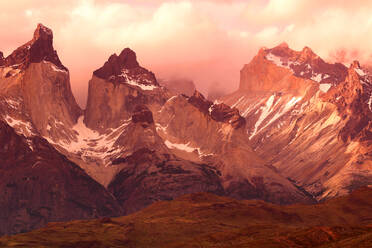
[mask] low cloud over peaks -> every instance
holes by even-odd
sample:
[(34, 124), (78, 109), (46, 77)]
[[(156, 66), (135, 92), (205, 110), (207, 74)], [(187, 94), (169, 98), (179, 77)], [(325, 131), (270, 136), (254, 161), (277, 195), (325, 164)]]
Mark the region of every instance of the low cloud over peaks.
[(63, 63), (70, 69), (73, 90), (80, 104), (84, 105), (87, 92), (87, 86), (93, 70), (97, 69), (114, 52), (119, 53), (124, 47), (130, 47), (136, 51), (139, 62), (162, 78), (176, 76), (192, 78), (199, 90), (206, 94), (212, 82), (218, 82), (227, 93), (237, 89), (239, 82), (239, 71), (256, 53), (261, 46), (271, 47), (285, 41), (293, 48), (298, 50), (307, 45), (321, 56), (330, 61), (348, 62), (355, 59), (360, 60), (362, 64), (371, 62), (372, 26), (372, 17), (370, 13), (372, 2), (360, 0), (353, 1), (285, 0), (219, 1), (215, 0), (193, 1), (136, 1), (68, 0), (64, 1), (16, 0), (3, 3), (0, 24), (1, 43), (0, 50), (7, 54), (31, 38), (36, 24), (40, 22), (54, 30), (55, 46)]

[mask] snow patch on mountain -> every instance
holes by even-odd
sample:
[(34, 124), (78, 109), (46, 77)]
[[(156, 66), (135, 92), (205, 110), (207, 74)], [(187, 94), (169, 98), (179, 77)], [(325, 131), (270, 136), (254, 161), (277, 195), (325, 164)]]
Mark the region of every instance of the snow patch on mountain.
[(191, 153), (189, 152), (194, 152), (196, 148), (194, 148), (190, 146), (189, 147), (190, 143), (189, 141), (187, 144), (181, 144), (173, 143), (168, 140), (167, 140), (164, 142), (167, 147), (171, 149), (176, 149), (185, 151)]
[(244, 96), (243, 96), (239, 98), (237, 102), (232, 105), (231, 108), (237, 107), (244, 98)]
[[(254, 130), (253, 131), (249, 138), (250, 139), (251, 139), (260, 132), (273, 123), (293, 108), (298, 102), (302, 100), (302, 97), (292, 97), (288, 102), (284, 103), (281, 98), (280, 98), (274, 102), (276, 94), (270, 96), (265, 105), (258, 109), (256, 112), (257, 113), (261, 111), (259, 118), (255, 124)], [(275, 107), (279, 105), (282, 101), (282, 105), (280, 107), (275, 109)], [(274, 115), (269, 119), (267, 119), (268, 117), (274, 113), (274, 111), (276, 111)], [(266, 124), (262, 127), (261, 127), (264, 122), (266, 122)]]
[[(280, 57), (275, 55), (271, 53), (268, 53), (265, 58), (270, 61), (274, 63), (276, 65), (280, 67), (285, 68), (289, 70), (294, 74), (296, 74), (294, 70), (293, 69), (294, 66), (296, 66), (300, 65), (300, 63), (296, 61), (291, 61), (285, 58)], [(310, 79), (314, 81), (319, 83), (324, 79), (331, 77), (328, 74), (316, 73), (313, 70), (313, 69), (310, 64), (306, 64), (306, 66), (305, 71), (303, 71), (299, 72), (299, 75), (303, 76), (306, 74), (311, 73), (311, 75)]]
[(328, 92), (328, 91), (331, 87), (333, 85), (329, 84), (320, 84), (319, 87), (320, 90), (325, 93)]
[(259, 109), (261, 112), (259, 118), (255, 124), (254, 130), (252, 134), (250, 135), (249, 139), (250, 139), (254, 136), (255, 136), (258, 130), (258, 128), (261, 124), (266, 118), (270, 113), (270, 111), (272, 108), (274, 101), (275, 97), (275, 93), (274, 95), (271, 95), (264, 106), (263, 106)]
[(19, 109), (20, 105), (20, 101), (18, 100), (8, 98), (6, 99), (5, 100), (9, 107), (11, 107), (13, 109)]
[(359, 68), (355, 68), (354, 70), (356, 71), (359, 76), (363, 77), (363, 76), (367, 75), (363, 70)]
[(58, 68), (57, 66), (52, 63), (48, 61), (43, 60), (43, 64), (44, 63), (48, 65), (52, 68), (53, 71), (57, 72), (68, 73), (68, 71)]
[[(130, 85), (138, 87), (143, 90), (148, 91), (153, 90), (159, 87), (151, 84), (142, 84), (142, 83), (137, 81), (133, 79), (129, 76), (129, 71), (125, 69), (123, 69), (122, 72), (123, 73), (118, 76), (123, 77), (126, 79), (126, 83)], [(142, 80), (151, 83), (149, 80), (145, 79)]]
[(36, 135), (33, 131), (33, 129), (31, 123), (29, 122), (13, 118), (11, 116), (7, 115), (4, 118), (4, 119), (8, 124), (10, 126), (15, 130), (17, 134), (22, 135), (26, 137), (31, 137)]
[(206, 154), (202, 152), (200, 148), (190, 146), (190, 142), (189, 142), (185, 144), (177, 143), (173, 143), (168, 140), (165, 140), (164, 144), (170, 149), (175, 149), (183, 151), (190, 153), (197, 151), (200, 157), (206, 156), (210, 156), (214, 154)]
[(75, 139), (71, 140), (63, 140), (58, 142), (54, 142), (53, 140), (48, 137), (44, 137), (51, 143), (57, 145), (61, 147), (69, 152), (73, 154), (79, 155), (83, 161), (91, 158), (100, 160), (107, 166), (111, 160), (122, 153), (125, 148), (115, 146), (115, 143), (118, 137), (122, 134), (126, 127), (129, 123), (129, 120), (125, 121), (122, 125), (103, 134), (102, 134), (87, 127), (84, 123), (84, 116), (79, 117), (77, 124), (71, 129), (76, 133)]
[(275, 55), (271, 53), (269, 53), (266, 55), (266, 59), (272, 62), (276, 65), (280, 67), (286, 68), (294, 72), (291, 68), (292, 65), (299, 65), (299, 63), (298, 62), (294, 62), (287, 60), (288, 61), (283, 61), (283, 58)]
[(0, 68), (0, 73), (1, 77), (5, 78), (8, 77), (13, 77), (19, 74), (22, 71), (19, 69), (13, 67), (15, 66), (9, 66), (11, 67), (6, 67)]
[(313, 74), (311, 78), (312, 80), (318, 82), (319, 84), (322, 79), (323, 75), (321, 74)]

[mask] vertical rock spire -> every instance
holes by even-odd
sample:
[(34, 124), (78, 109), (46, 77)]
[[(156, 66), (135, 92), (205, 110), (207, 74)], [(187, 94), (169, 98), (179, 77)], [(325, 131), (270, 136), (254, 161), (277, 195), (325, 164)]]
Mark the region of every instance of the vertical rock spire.
[[(6, 58), (3, 64), (7, 66), (14, 66), (20, 69), (24, 69), (28, 67), (30, 63), (38, 63), (44, 60), (52, 63), (60, 69), (68, 71), (67, 69), (61, 62), (56, 52), (53, 47), (53, 34), (52, 30), (41, 24), (38, 24), (36, 29), (34, 33), (33, 39), (28, 42), (15, 50), (15, 51)], [(1, 64), (1, 57), (0, 62)]]

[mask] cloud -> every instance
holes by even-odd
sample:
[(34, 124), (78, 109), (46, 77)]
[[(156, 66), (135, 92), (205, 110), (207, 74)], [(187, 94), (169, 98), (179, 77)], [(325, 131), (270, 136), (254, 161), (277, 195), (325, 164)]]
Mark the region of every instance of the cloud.
[(62, 61), (70, 70), (73, 91), (81, 105), (85, 104), (88, 82), (94, 70), (101, 66), (112, 53), (119, 53), (124, 47), (130, 47), (136, 51), (139, 61), (147, 68), (154, 71), (159, 78), (174, 77), (172, 76), (192, 78), (196, 84), (198, 89), (205, 93), (211, 88), (215, 87), (230, 92), (236, 89), (239, 83), (239, 71), (257, 52), (261, 46), (272, 47), (284, 41), (297, 50), (308, 45), (321, 56), (331, 61), (350, 62), (347, 60), (358, 59), (363, 63), (372, 63), (370, 44), (372, 44), (372, 31), (371, 1), (322, 0), (252, 0), (248, 1), (220, 0), (178, 1), (140, 0), (136, 1), (126, 0), (53, 0), (49, 1), (35, 0), (14, 0), (2, 5), (0, 17), (1, 50), (8, 54), (18, 46), (30, 39), (36, 24), (40, 22), (52, 28), (54, 32), (55, 44)]

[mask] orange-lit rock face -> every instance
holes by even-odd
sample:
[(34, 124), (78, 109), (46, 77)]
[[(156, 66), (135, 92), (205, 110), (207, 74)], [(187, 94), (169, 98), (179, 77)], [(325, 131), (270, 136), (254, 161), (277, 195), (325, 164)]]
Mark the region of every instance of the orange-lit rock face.
[(352, 189), (372, 181), (371, 170), (371, 154), (367, 151), (371, 150), (372, 90), (371, 79), (367, 70), (355, 62), (348, 68), (340, 64), (328, 64), (306, 47), (300, 52), (289, 49), (286, 43), (272, 49), (261, 49), (256, 57), (242, 69), (240, 89), (236, 92), (224, 98), (224, 102), (239, 109), (240, 113), (246, 118), (247, 135), (254, 150), (277, 168), (284, 175), (292, 179), (298, 185), (302, 187), (319, 199), (347, 193)]
[(103, 131), (107, 128), (116, 127), (122, 123), (122, 121), (129, 119), (138, 104), (142, 104), (148, 106), (151, 111), (158, 111), (162, 105), (170, 95), (164, 88), (159, 85), (153, 73), (142, 67), (138, 64), (135, 52), (126, 47), (119, 56), (115, 54), (111, 56), (105, 64), (93, 73), (93, 76), (89, 83), (88, 98), (84, 121), (88, 127), (98, 130)]
[(49, 222), (63, 221), (117, 215), (124, 213), (114, 197), (106, 191), (104, 187), (100, 185), (75, 164), (59, 153), (44, 139), (37, 136), (27, 137), (17, 134), (13, 128), (1, 120), (0, 125), (0, 141), (2, 145), (0, 149), (0, 177), (1, 181), (0, 188), (2, 195), (0, 217), (0, 235), (13, 234), (43, 227)]
[(292, 51), (286, 44), (282, 44), (272, 49), (266, 49), (262, 48), (249, 64), (245, 65), (241, 71), (240, 85), (239, 90), (255, 93), (264, 92), (277, 92), (290, 93), (294, 95), (303, 95), (310, 84), (315, 81), (321, 84), (337, 84), (343, 81), (347, 72), (347, 68), (341, 64), (328, 64), (312, 52), (310, 48), (305, 47), (301, 52)]
[[(78, 107), (71, 92), (68, 71), (60, 62), (52, 45), (52, 31), (39, 24), (32, 41), (19, 48), (7, 58), (0, 58), (0, 112), (4, 125), (3, 148), (14, 147), (15, 140), (21, 142), (19, 157), (23, 158), (21, 152), (29, 154), (32, 159), (25, 164), (16, 164), (15, 169), (27, 166), (27, 172), (37, 165), (40, 160), (48, 162), (46, 173), (40, 182), (31, 183), (28, 189), (42, 185), (52, 185), (54, 176), (64, 185), (73, 178), (79, 182), (76, 187), (81, 188), (87, 184), (99, 190), (101, 198), (109, 201), (114, 196), (112, 206), (119, 204), (118, 213), (122, 210), (127, 213), (140, 209), (155, 201), (172, 199), (182, 194), (207, 191), (242, 199), (259, 199), (271, 202), (285, 204), (304, 202), (308, 203), (346, 193), (360, 186), (372, 183), (371, 168), (371, 122), (372, 100), (371, 79), (366, 70), (355, 63), (349, 69), (339, 64), (327, 64), (307, 47), (297, 53), (284, 44), (272, 49), (262, 49), (252, 62), (243, 68), (240, 90), (220, 101), (211, 102), (195, 89), (193, 96), (177, 95), (159, 85), (154, 74), (138, 64), (135, 52), (127, 48), (118, 55), (112, 55), (104, 65), (94, 72), (90, 81), (87, 107), (84, 112)], [(79, 171), (78, 175), (87, 179), (82, 181), (74, 177), (62, 177), (62, 173), (70, 173), (71, 168)], [(78, 218), (90, 217), (94, 214), (89, 207), (89, 213), (82, 211), (70, 216)], [(100, 202), (94, 196), (86, 200), (101, 209)], [(56, 196), (64, 205), (65, 195), (70, 196), (70, 192), (60, 191), (64, 193)], [(81, 194), (72, 194), (71, 199), (80, 203)], [(57, 174), (53, 165), (67, 169)], [(33, 198), (33, 191), (25, 191), (29, 200)], [(15, 205), (16, 211), (23, 211), (22, 205)], [(14, 195), (19, 196), (23, 193), (16, 188)], [(51, 194), (40, 192), (48, 200)], [(9, 141), (5, 140), (8, 132), (12, 132)], [(7, 202), (6, 211), (13, 205)], [(9, 175), (2, 181), (13, 178)], [(3, 161), (7, 157), (3, 151)], [(102, 185), (88, 183), (94, 181)], [(84, 170), (78, 169), (75, 163)]]
[(4, 60), (3, 65), (8, 66), (13, 66), (20, 69), (25, 69), (32, 63), (39, 63), (43, 61), (48, 61), (54, 64), (57, 68), (64, 70), (68, 70), (63, 65), (59, 59), (57, 53), (53, 47), (53, 31), (39, 23), (34, 33), (33, 39), (17, 49), (7, 57)]
[(32, 40), (21, 46), (3, 60), (3, 66), (0, 67), (0, 95), (9, 101), (14, 102), (11, 113), (2, 113), (14, 119), (20, 119), (24, 121), (30, 121), (39, 134), (53, 137), (57, 139), (66, 138), (73, 134), (69, 132), (69, 128), (76, 123), (77, 119), (82, 113), (73, 96), (71, 90), (69, 74), (68, 70), (62, 64), (58, 57), (57, 53), (53, 47), (53, 34), (51, 30), (40, 23), (36, 29)]

